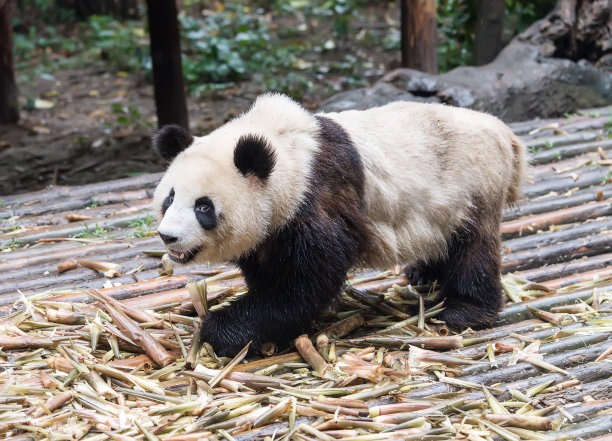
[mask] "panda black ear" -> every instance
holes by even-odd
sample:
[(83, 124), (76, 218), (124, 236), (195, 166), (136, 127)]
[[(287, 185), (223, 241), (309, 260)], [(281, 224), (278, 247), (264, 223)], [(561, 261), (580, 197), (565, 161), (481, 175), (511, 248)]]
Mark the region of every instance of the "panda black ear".
[(237, 168), (243, 175), (252, 174), (263, 181), (267, 179), (271, 173), (276, 163), (276, 155), (268, 140), (262, 136), (249, 134), (240, 137), (236, 145), (234, 153), (234, 163)]
[(193, 141), (193, 136), (186, 130), (180, 126), (176, 125), (167, 125), (158, 130), (152, 137), (152, 144), (154, 149), (160, 157), (168, 161), (172, 160), (181, 152), (191, 145)]

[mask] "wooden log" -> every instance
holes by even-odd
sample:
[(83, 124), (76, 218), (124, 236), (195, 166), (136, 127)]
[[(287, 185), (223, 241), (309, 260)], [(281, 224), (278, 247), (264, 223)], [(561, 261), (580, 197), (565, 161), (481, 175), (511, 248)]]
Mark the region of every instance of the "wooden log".
[(503, 256), (502, 259), (502, 267), (504, 272), (524, 270), (547, 264), (563, 262), (575, 258), (610, 252), (612, 249), (612, 234), (603, 234), (589, 237), (576, 239), (549, 246), (521, 251)]
[[(567, 331), (582, 327), (582, 324), (574, 322), (561, 326), (555, 326), (542, 328), (543, 321), (537, 319), (533, 319), (502, 326), (489, 330), (479, 332), (473, 337), (485, 339), (482, 343), (471, 345), (462, 349), (461, 354), (467, 357), (476, 357), (483, 356), (487, 351), (487, 346), (490, 344), (496, 347), (511, 347), (513, 349), (521, 341), (515, 337), (508, 336), (508, 333), (519, 335), (532, 339), (541, 341), (552, 338), (558, 331), (562, 330)], [(536, 323), (530, 326), (526, 326), (527, 323)], [(498, 332), (503, 329), (505, 332)]]
[(3, 196), (2, 200), (5, 204), (0, 209), (0, 218), (6, 218), (16, 215), (22, 215), (15, 211), (21, 208), (35, 209), (38, 204), (51, 204), (53, 200), (64, 199), (75, 199), (88, 198), (91, 204), (91, 198), (99, 194), (118, 192), (122, 192), (130, 190), (140, 190), (148, 188), (154, 188), (162, 177), (163, 173), (153, 173), (151, 174), (145, 174), (134, 177), (125, 178), (72, 187), (62, 186), (53, 186), (43, 190), (19, 195), (15, 195)]
[(543, 285), (553, 289), (557, 289), (574, 284), (608, 278), (612, 279), (612, 267), (609, 263), (612, 261), (608, 261), (608, 266), (603, 268), (569, 276), (542, 282)]
[(8, 0), (0, 3), (0, 125), (5, 124), (15, 124), (19, 120), (18, 103), (18, 95), (17, 84), (15, 79), (12, 34), (12, 14), (13, 0)]
[(546, 119), (513, 123), (509, 124), (513, 131), (522, 138), (525, 142), (544, 137), (550, 137), (556, 135), (563, 135), (557, 131), (562, 130), (567, 134), (592, 130), (603, 129), (608, 120), (604, 113), (600, 112), (600, 116), (596, 117), (579, 112), (573, 117), (562, 119)]
[(436, 4), (435, 0), (401, 0), (401, 44), (402, 66), (433, 74), (437, 74), (437, 34), (436, 11)]
[(603, 268), (607, 268), (612, 260), (612, 253), (607, 253), (589, 257), (585, 257), (575, 260), (558, 264), (554, 264), (528, 270), (515, 272), (514, 274), (525, 279), (536, 282), (540, 282), (557, 278), (560, 275), (576, 274)]
[[(561, 382), (569, 377), (558, 373), (542, 373), (541, 369), (526, 362), (518, 362), (517, 364), (490, 370), (481, 373), (458, 377), (462, 380), (485, 385), (500, 383), (499, 389), (505, 391), (513, 388), (524, 390), (534, 385), (542, 383), (550, 378)], [(599, 371), (595, 368), (588, 370), (584, 377), (593, 380), (609, 376), (612, 372), (612, 365), (604, 362), (594, 363), (588, 363), (594, 360), (601, 349), (600, 343), (586, 348), (581, 348), (553, 355), (544, 359), (549, 363), (566, 369), (569, 373), (571, 378), (582, 378), (577, 374), (588, 367), (598, 366)], [(455, 391), (455, 386), (451, 386), (445, 383), (438, 383), (408, 392), (403, 397), (411, 399), (428, 398), (433, 395), (449, 393)], [(576, 362), (581, 364), (572, 367)], [(506, 398), (505, 394), (500, 397)], [(514, 382), (515, 387), (511, 387)], [(472, 397), (464, 397), (467, 399)]]
[[(601, 363), (588, 363), (567, 369), (571, 378), (580, 381), (580, 387), (572, 388), (567, 390), (569, 400), (561, 399), (560, 403), (564, 404), (568, 402), (578, 402), (582, 401), (583, 397), (589, 394), (592, 389), (606, 382), (612, 373), (612, 365)], [(567, 377), (558, 373), (549, 373), (498, 385), (498, 388), (503, 392), (497, 397), (500, 401), (512, 399), (511, 390), (517, 390), (522, 391), (549, 382), (553, 384), (558, 384), (566, 380)], [(486, 398), (481, 391), (477, 391), (461, 395), (466, 400), (481, 400)], [(546, 402), (554, 402), (556, 394), (546, 394)], [(406, 399), (410, 400), (414, 398), (401, 396), (400, 399)], [(568, 394), (570, 391), (573, 391), (577, 393)], [(584, 388), (585, 392), (581, 392)]]
[(119, 257), (117, 260), (139, 254), (143, 253), (145, 250), (155, 248), (159, 243), (159, 238), (150, 238), (136, 239), (130, 242), (131, 247), (128, 247), (126, 242), (122, 241), (92, 244), (84, 244), (77, 242), (60, 245), (56, 244), (32, 249), (22, 250), (17, 250), (8, 254), (0, 254), (0, 271), (7, 273), (10, 271), (12, 278), (22, 277), (25, 275), (15, 271), (23, 268), (34, 267), (43, 271), (48, 270), (54, 266), (60, 261), (67, 260), (73, 258), (84, 258), (104, 255), (108, 256)]
[(612, 231), (612, 218), (608, 217), (600, 221), (595, 221), (581, 224), (558, 231), (548, 232), (543, 232), (536, 234), (510, 239), (503, 242), (503, 250), (508, 254), (540, 247), (553, 245), (558, 243), (583, 237)]
[(556, 173), (535, 178), (532, 183), (524, 188), (524, 192), (527, 197), (531, 198), (548, 195), (551, 193), (564, 193), (571, 189), (582, 189), (605, 184), (607, 177), (606, 166), (599, 169), (594, 169), (590, 167), (582, 167), (562, 174)]
[[(541, 150), (550, 150), (551, 146), (556, 147), (568, 146), (569, 145), (583, 144), (587, 142), (596, 141), (604, 135), (604, 127), (601, 126), (594, 130), (589, 131), (585, 130), (570, 134), (555, 134), (552, 136), (544, 136), (541, 134), (534, 139), (525, 140), (525, 145), (528, 149), (532, 150), (536, 149)], [(557, 120), (551, 120), (551, 124), (558, 124)], [(539, 164), (536, 160), (535, 164)]]
[(503, 238), (509, 238), (521, 235), (533, 234), (539, 230), (542, 230), (552, 225), (558, 225), (573, 222), (584, 221), (588, 219), (612, 215), (612, 200), (603, 202), (591, 203), (579, 206), (531, 216), (524, 217), (511, 221), (502, 223), (501, 231)]
[[(540, 214), (552, 211), (583, 205), (589, 202), (597, 202), (602, 197), (606, 199), (612, 198), (612, 186), (607, 185), (605, 186), (595, 186), (590, 188), (579, 190), (571, 194), (571, 196), (566, 196), (565, 193), (561, 193), (557, 196), (522, 203), (517, 207), (508, 208), (504, 212), (504, 222), (516, 219), (522, 216)], [(600, 197), (598, 191), (602, 191)]]
[(85, 210), (81, 213), (89, 213), (104, 212), (103, 216), (107, 215), (112, 208), (112, 204), (122, 204), (121, 209), (126, 210), (125, 202), (130, 202), (130, 208), (150, 204), (153, 190), (134, 190), (121, 192), (99, 193), (73, 198), (59, 198), (28, 205), (22, 204), (16, 207), (12, 211), (14, 215), (20, 217), (31, 216), (50, 215), (56, 213), (63, 213), (67, 211)]
[(552, 439), (591, 439), (604, 434), (609, 437), (610, 432), (612, 429), (612, 414), (603, 414), (605, 415), (595, 417), (587, 421), (577, 424), (572, 424), (561, 430), (552, 430), (545, 433), (548, 437), (556, 437)]
[(8, 246), (12, 240), (19, 240), (25, 244), (30, 243), (34, 243), (40, 239), (67, 238), (77, 235), (86, 231), (95, 231), (99, 229), (111, 230), (126, 227), (131, 223), (140, 220), (144, 217), (152, 215), (152, 211), (139, 212), (108, 218), (93, 219), (86, 222), (75, 224), (70, 223), (62, 225), (51, 226), (44, 229), (26, 230), (21, 233), (9, 235), (5, 234), (0, 234), (0, 246)]
[[(587, 419), (594, 415), (602, 409), (607, 409), (612, 407), (612, 399), (608, 398), (612, 396), (612, 382), (607, 379), (601, 379), (599, 380), (583, 383), (554, 392), (546, 394), (546, 401), (549, 403), (559, 404), (570, 403), (579, 403), (583, 402), (585, 397), (590, 397), (598, 401), (592, 402), (587, 402), (582, 405), (576, 406), (568, 406), (567, 412), (576, 417), (578, 422), (582, 419)], [(558, 416), (558, 411), (551, 414), (554, 417)]]
[(516, 323), (531, 317), (531, 314), (527, 308), (529, 306), (543, 310), (548, 310), (552, 306), (572, 304), (577, 301), (589, 299), (592, 295), (592, 289), (586, 289), (564, 294), (560, 294), (552, 295), (530, 301), (508, 305), (505, 309), (500, 312), (497, 321), (495, 325)]
[[(604, 332), (585, 335), (580, 335), (568, 337), (561, 339), (543, 343), (540, 349), (540, 353), (546, 354), (546, 361), (550, 355), (586, 347), (609, 340), (609, 335)], [(479, 372), (483, 372), (490, 369), (490, 365), (486, 364), (474, 365), (463, 367), (464, 374), (475, 374)], [(513, 356), (512, 352), (496, 356), (496, 363), (500, 366), (506, 366)], [(562, 329), (576, 329), (573, 327), (565, 327)], [(555, 333), (546, 333), (551, 336)]]
[(612, 147), (612, 140), (603, 140), (599, 141), (595, 141), (558, 147), (541, 151), (532, 156), (533, 160), (535, 164), (544, 164), (554, 162), (562, 159), (569, 158), (589, 152), (596, 152), (600, 146), (605, 149), (608, 149)]

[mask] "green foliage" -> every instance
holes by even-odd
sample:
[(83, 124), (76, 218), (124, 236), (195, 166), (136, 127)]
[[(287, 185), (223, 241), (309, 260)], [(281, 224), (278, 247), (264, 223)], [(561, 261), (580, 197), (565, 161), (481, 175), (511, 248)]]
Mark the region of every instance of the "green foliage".
[(154, 232), (150, 230), (155, 220), (151, 215), (147, 215), (146, 217), (137, 219), (129, 223), (128, 226), (132, 228), (138, 228), (138, 230), (132, 233), (127, 236), (129, 238), (141, 238), (150, 236), (154, 234)]
[[(477, 0), (437, 0), (438, 50), (438, 62), (439, 70), (443, 72), (458, 66), (472, 64), (473, 60), (474, 35), (477, 10)], [(557, 0), (538, 0), (534, 1), (520, 0), (506, 0), (503, 37), (506, 44), (511, 38), (523, 31), (535, 21), (543, 17), (554, 8)]]
[(248, 71), (255, 66), (259, 66), (264, 69), (273, 62), (275, 53), (266, 54), (270, 39), (267, 27), (260, 16), (248, 14), (242, 6), (232, 5), (226, 9), (215, 14), (203, 18), (188, 16), (181, 16), (180, 21), (182, 33), (183, 66), (184, 74), (189, 84), (193, 86), (204, 83), (230, 83), (241, 78)]
[(102, 228), (104, 227), (99, 227), (96, 222), (94, 230), (90, 230), (87, 224), (83, 223), (84, 231), (76, 234), (71, 237), (76, 238), (89, 238), (93, 237), (100, 238), (108, 237), (109, 230)]
[[(132, 71), (141, 70), (150, 71), (151, 65), (148, 36), (141, 23), (136, 21), (120, 22), (108, 16), (90, 16), (87, 22), (77, 23), (72, 27), (51, 25), (41, 26), (32, 25), (14, 34), (14, 49), (16, 56), (16, 68), (24, 81), (30, 81), (33, 76), (40, 76), (46, 79), (53, 80), (52, 74), (57, 70), (81, 68), (90, 65), (104, 65), (120, 71)], [(15, 29), (20, 30), (18, 23), (22, 21), (19, 17), (14, 20)]]
[(58, 6), (57, 0), (17, 0), (15, 5), (17, 10), (27, 11), (27, 15), (17, 15), (17, 19), (15, 21), (15, 25), (25, 25), (27, 21), (30, 23), (41, 20), (48, 24), (57, 24), (75, 22), (75, 15), (74, 10)]
[(110, 122), (106, 124), (111, 126), (115, 125), (119, 127), (140, 126), (144, 128), (149, 129), (153, 127), (153, 125), (145, 119), (142, 116), (135, 106), (131, 105), (126, 105), (122, 103), (113, 103), (111, 106), (113, 114), (116, 115), (116, 119), (114, 123)]
[(609, 119), (604, 125), (605, 133), (608, 138), (612, 138), (612, 114), (609, 118)]
[(92, 55), (98, 55), (102, 60), (106, 60), (117, 70), (126, 71), (142, 69), (151, 70), (151, 61), (149, 53), (149, 37), (140, 21), (130, 21), (120, 22), (109, 16), (91, 16), (88, 20), (85, 31), (86, 47), (93, 51)]
[[(365, 27), (359, 31), (358, 26), (367, 20), (360, 14), (382, 13), (387, 7), (400, 9), (389, 1), (343, 0), (251, 0), (247, 2), (211, 2), (203, 0), (187, 0), (181, 4), (180, 20), (183, 70), (190, 92), (195, 95), (229, 88), (247, 80), (253, 88), (283, 91), (299, 98), (309, 94), (316, 88), (329, 88), (335, 91), (368, 84), (362, 75), (372, 53), (381, 49), (398, 52), (400, 42), (398, 28), (374, 31)], [(115, 70), (144, 73), (151, 79), (151, 64), (148, 35), (143, 21), (118, 21), (109, 16), (92, 16), (83, 22), (76, 22), (73, 12), (56, 7), (56, 0), (18, 0), (18, 12), (14, 17), (16, 65), (22, 81), (28, 81), (37, 75), (52, 80), (55, 70), (97, 65)], [(477, 0), (438, 0), (438, 62), (441, 71), (472, 63)], [(554, 7), (555, 0), (506, 0), (505, 36), (507, 40)], [(141, 125), (145, 122), (129, 108), (113, 109), (119, 125)], [(219, 4), (216, 11), (210, 12), (211, 4)], [(369, 55), (362, 48), (371, 48)]]
[(475, 2), (466, 0), (438, 0), (437, 13), (438, 39), (438, 67), (441, 72), (447, 71), (457, 66), (466, 65), (471, 64), (473, 56), (474, 35), (473, 24), (475, 20)]
[(13, 238), (8, 245), (0, 247), (0, 251), (7, 251), (16, 249), (21, 247), (24, 246), (24, 242), (21, 240), (14, 238)]

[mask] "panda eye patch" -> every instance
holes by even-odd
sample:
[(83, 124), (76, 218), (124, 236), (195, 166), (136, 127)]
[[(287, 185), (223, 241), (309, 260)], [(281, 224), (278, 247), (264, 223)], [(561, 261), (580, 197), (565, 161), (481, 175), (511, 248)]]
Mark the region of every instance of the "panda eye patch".
[(169, 194), (163, 202), (162, 205), (162, 213), (165, 214), (168, 209), (172, 204), (174, 200), (175, 192), (172, 188)]
[(197, 220), (202, 227), (207, 230), (213, 230), (217, 225), (217, 218), (214, 205), (211, 199), (206, 196), (196, 199), (194, 208), (196, 217)]

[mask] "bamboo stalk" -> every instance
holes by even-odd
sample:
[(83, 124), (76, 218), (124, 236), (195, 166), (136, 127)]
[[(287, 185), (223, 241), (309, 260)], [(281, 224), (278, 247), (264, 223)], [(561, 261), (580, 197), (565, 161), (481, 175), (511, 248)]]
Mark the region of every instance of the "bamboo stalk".
[(299, 353), (304, 360), (317, 372), (323, 374), (328, 370), (329, 366), (325, 361), (318, 353), (314, 347), (308, 336), (304, 334), (298, 337), (295, 341), (295, 345)]
[(139, 344), (151, 359), (157, 364), (163, 368), (174, 361), (175, 357), (171, 354), (156, 340), (145, 330), (140, 328), (122, 311), (115, 308), (103, 297), (102, 299), (108, 312), (112, 316), (113, 320), (122, 331), (126, 333), (130, 339)]
[(354, 314), (338, 322), (324, 330), (322, 333), (333, 339), (339, 339), (349, 334), (355, 330), (365, 325), (365, 321), (362, 315), (358, 314)]

